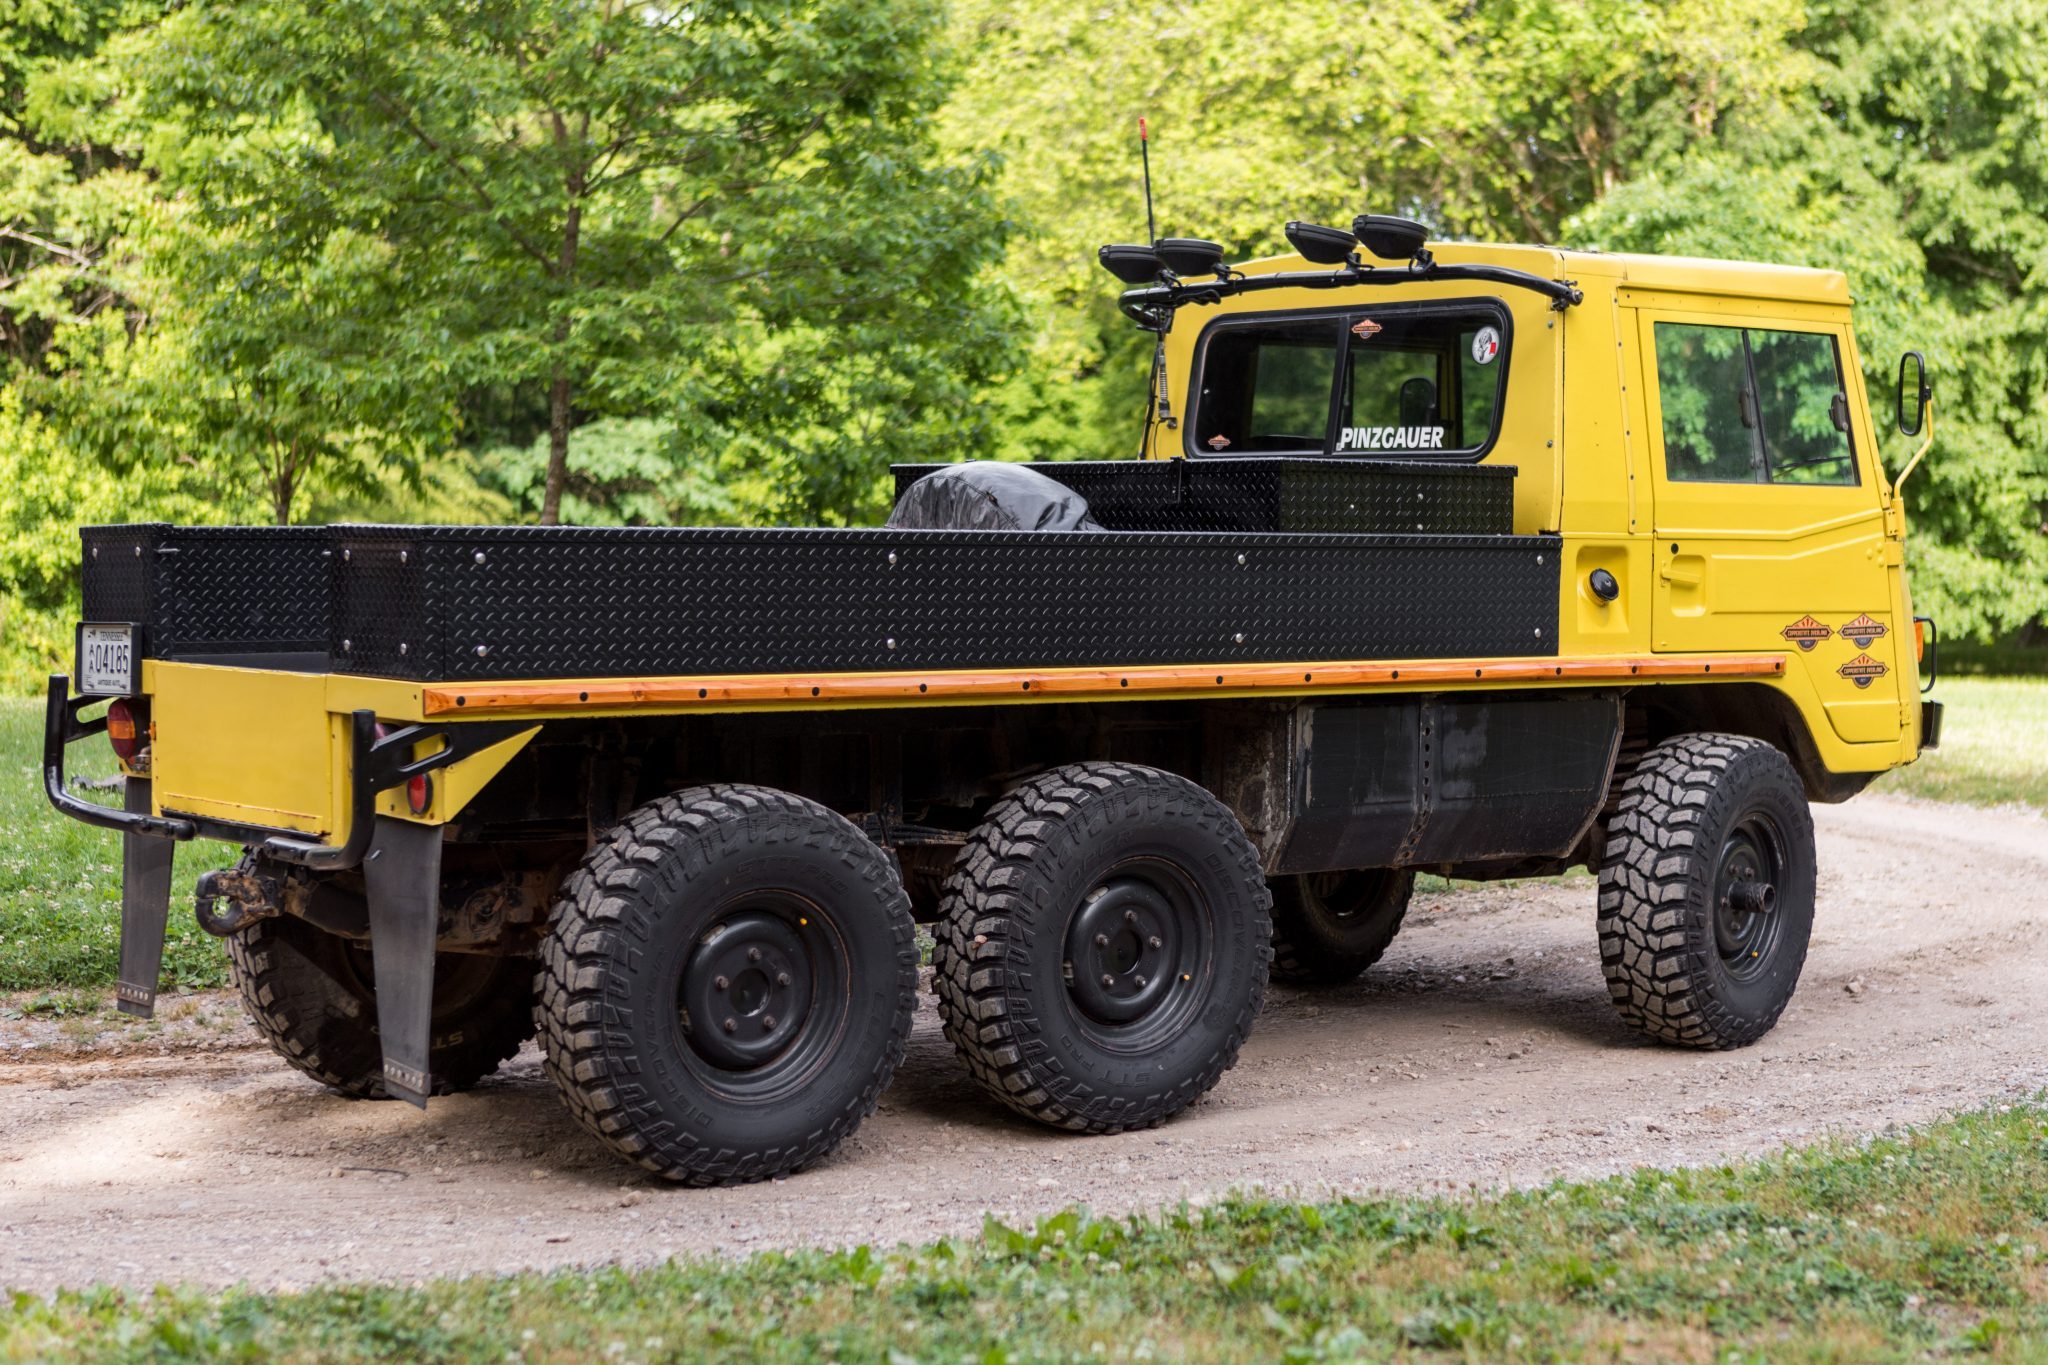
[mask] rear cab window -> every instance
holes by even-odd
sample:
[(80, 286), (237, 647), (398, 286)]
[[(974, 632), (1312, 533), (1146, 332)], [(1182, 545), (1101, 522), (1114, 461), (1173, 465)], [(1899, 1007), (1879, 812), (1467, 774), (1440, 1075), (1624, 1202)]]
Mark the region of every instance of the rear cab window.
[(1481, 458), (1499, 432), (1511, 333), (1507, 310), (1493, 300), (1451, 303), (1218, 320), (1205, 331), (1197, 350), (1196, 412), (1187, 429), (1189, 454), (1386, 455), (1404, 458)]

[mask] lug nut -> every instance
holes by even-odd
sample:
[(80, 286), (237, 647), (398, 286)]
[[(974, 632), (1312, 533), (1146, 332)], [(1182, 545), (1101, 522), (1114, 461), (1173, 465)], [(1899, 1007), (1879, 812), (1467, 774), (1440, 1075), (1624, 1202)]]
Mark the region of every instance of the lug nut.
[(1100, 979), (1103, 987), (1107, 988), (1113, 986), (1114, 982), (1114, 978), (1111, 974), (1104, 973)]
[(792, 979), (790, 974), (786, 972), (782, 972), (777, 975), (776, 980), (778, 985), (786, 987), (792, 984)]
[(1134, 923), (1136, 919), (1135, 911), (1127, 909), (1124, 913), (1124, 918), (1126, 923)]
[(1109, 940), (1106, 934), (1099, 934), (1095, 936), (1095, 945), (1099, 948), (1104, 948), (1108, 946)]
[(762, 1021), (764, 1032), (773, 1030), (776, 1025), (776, 1018), (772, 1015), (765, 1015)]
[(1143, 988), (1147, 985), (1147, 977), (1138, 974), (1135, 978), (1136, 987)]
[(729, 978), (721, 975), (715, 978), (714, 984), (716, 989), (723, 990), (729, 989), (730, 985)]
[(1155, 950), (1159, 949), (1164, 945), (1161, 936), (1153, 935), (1148, 940), (1149, 947)]
[(737, 1028), (737, 1022), (736, 1018), (728, 1017), (723, 1022), (723, 1027), (726, 1032), (731, 1033), (736, 1032)]
[(747, 955), (750, 963), (758, 963), (762, 957), (761, 949), (757, 948), (749, 948)]

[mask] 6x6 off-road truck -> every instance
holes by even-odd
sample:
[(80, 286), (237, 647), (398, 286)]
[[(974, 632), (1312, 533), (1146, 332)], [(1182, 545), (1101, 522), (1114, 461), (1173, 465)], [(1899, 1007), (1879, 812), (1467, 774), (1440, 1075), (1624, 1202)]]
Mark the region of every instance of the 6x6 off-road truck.
[[(797, 1170), (831, 1150), (871, 1111), (904, 1051), (919, 974), (913, 924), (932, 924), (938, 1015), (972, 1078), (998, 1103), (1054, 1127), (1100, 1134), (1159, 1124), (1216, 1085), (1254, 1026), (1269, 980), (1336, 984), (1368, 968), (1396, 933), (1418, 870), (1473, 880), (1595, 870), (1600, 958), (1624, 1023), (1676, 1046), (1735, 1048), (1769, 1031), (1796, 985), (1815, 907), (1811, 801), (1839, 802), (1934, 742), (1941, 710), (1920, 696), (1932, 641), (1907, 596), (1901, 482), (1881, 469), (1844, 276), (1828, 271), (1501, 246), (1429, 246), (1415, 223), (1366, 215), (1351, 230), (1290, 223), (1296, 256), (1235, 266), (1201, 240), (1102, 249), (1130, 318), (1158, 336), (1140, 459), (901, 468), (891, 522), (877, 529), (106, 526), (84, 529), (76, 680), (50, 678), (45, 785), (57, 808), (124, 839), (120, 1007), (147, 1015), (157, 989), (175, 842), (203, 837), (243, 847), (238, 864), (199, 879), (196, 915), (226, 946), (248, 1013), (287, 1063), (347, 1096), (415, 1101), (474, 1085), (531, 1038), (580, 1123), (625, 1157), (679, 1182), (732, 1182)], [(104, 730), (127, 776), (120, 809), (66, 790), (65, 747)], [(1901, 361), (1897, 421), (1910, 436), (1929, 421), (1925, 363)]]

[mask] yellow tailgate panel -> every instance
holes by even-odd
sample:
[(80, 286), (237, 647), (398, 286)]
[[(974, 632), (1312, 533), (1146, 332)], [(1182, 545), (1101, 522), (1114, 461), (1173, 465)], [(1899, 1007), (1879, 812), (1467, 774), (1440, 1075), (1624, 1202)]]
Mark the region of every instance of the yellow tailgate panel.
[(151, 670), (154, 795), (158, 808), (252, 825), (322, 834), (332, 830), (340, 739), (327, 705), (327, 678), (323, 675), (217, 668), (184, 668), (158, 665)]

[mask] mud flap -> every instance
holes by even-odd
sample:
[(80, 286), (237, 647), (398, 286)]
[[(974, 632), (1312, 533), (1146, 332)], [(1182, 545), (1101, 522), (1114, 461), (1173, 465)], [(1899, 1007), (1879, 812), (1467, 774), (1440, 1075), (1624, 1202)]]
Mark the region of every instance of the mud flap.
[(387, 1093), (424, 1108), (431, 1086), (430, 1060), (432, 1003), (442, 850), (442, 828), (379, 815), (364, 866), (383, 1076)]
[[(119, 1012), (143, 1019), (151, 1019), (160, 978), (168, 916), (175, 840), (124, 831), (120, 956), (115, 1001)], [(147, 779), (127, 778), (124, 785), (124, 810), (148, 815), (152, 804), (152, 786)]]

